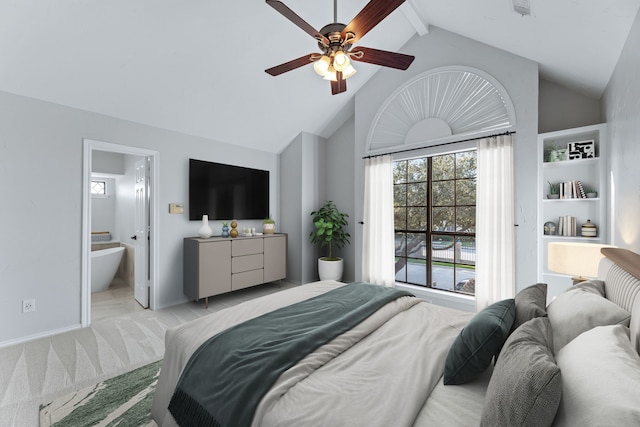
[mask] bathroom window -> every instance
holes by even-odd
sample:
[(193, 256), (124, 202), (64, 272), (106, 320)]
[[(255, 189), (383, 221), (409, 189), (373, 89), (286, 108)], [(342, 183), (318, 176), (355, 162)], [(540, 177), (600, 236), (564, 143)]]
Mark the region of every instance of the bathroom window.
[(106, 194), (106, 182), (104, 181), (100, 181), (92, 180), (91, 183), (91, 194), (94, 195), (100, 195), (105, 196)]

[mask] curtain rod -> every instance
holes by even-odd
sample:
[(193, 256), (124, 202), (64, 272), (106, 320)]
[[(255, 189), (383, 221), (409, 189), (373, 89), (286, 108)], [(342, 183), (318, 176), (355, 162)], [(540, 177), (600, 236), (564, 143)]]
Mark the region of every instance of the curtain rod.
[(378, 154), (370, 155), (364, 157), (361, 159), (365, 159), (377, 157), (389, 154), (394, 154), (408, 152), (412, 151), (421, 150), (428, 148), (443, 146), (482, 139), (487, 138), (515, 134), (515, 131), (507, 131), (505, 132), (499, 133), (482, 136), (460, 140), (453, 141), (439, 144), (432, 145), (424, 147), (418, 147), (407, 149)]

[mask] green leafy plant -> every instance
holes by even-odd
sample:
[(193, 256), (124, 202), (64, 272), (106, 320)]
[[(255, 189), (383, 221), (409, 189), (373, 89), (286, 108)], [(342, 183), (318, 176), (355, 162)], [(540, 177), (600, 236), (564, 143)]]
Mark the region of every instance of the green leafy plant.
[(549, 181), (548, 180), (550, 194), (559, 194), (559, 183), (552, 183)]
[(268, 217), (263, 220), (263, 224), (275, 224), (275, 222), (270, 216)]
[(224, 226), (228, 226), (228, 222), (222, 222), (223, 227)]
[(332, 201), (327, 201), (319, 210), (311, 212), (315, 229), (309, 234), (309, 238), (312, 243), (321, 245), (320, 247), (328, 246), (328, 256), (323, 258), (324, 260), (335, 261), (340, 259), (332, 256), (332, 245), (338, 248), (342, 248), (349, 243), (350, 234), (343, 229), (348, 225), (348, 214), (340, 212)]

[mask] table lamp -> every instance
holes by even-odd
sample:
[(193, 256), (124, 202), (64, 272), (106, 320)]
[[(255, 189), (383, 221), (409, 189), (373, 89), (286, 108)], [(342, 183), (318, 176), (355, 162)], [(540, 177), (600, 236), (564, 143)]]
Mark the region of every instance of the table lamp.
[(601, 248), (615, 247), (611, 245), (577, 242), (549, 242), (547, 255), (548, 263), (548, 269), (554, 272), (571, 275), (574, 285), (590, 278), (596, 278), (598, 274), (599, 261), (605, 256), (601, 253)]

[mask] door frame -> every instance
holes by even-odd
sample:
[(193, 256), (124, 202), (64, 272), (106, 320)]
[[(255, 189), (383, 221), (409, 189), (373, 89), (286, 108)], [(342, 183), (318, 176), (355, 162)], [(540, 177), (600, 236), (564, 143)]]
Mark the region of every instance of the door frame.
[(159, 246), (158, 244), (159, 206), (159, 152), (157, 151), (88, 139), (83, 139), (82, 225), (81, 290), (81, 315), (82, 327), (88, 327), (91, 322), (91, 286), (90, 282), (91, 272), (90, 254), (91, 250), (91, 203), (90, 186), (92, 166), (92, 155), (94, 150), (149, 157), (150, 161), (149, 177), (150, 181), (149, 190), (149, 238), (150, 242), (148, 255), (150, 272), (149, 282), (150, 287), (149, 308), (154, 311), (157, 306), (157, 290)]

